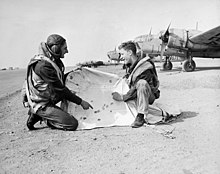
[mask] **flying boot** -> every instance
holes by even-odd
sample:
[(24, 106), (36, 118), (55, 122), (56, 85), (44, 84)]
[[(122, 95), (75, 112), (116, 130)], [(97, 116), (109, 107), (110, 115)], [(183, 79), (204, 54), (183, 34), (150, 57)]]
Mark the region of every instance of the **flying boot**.
[(145, 122), (144, 118), (144, 114), (138, 113), (138, 114), (135, 119), (135, 120), (131, 125), (132, 128), (138, 128), (142, 126), (143, 126), (143, 125)]
[(27, 126), (29, 130), (35, 130), (37, 129), (33, 126), (39, 121), (42, 121), (42, 118), (41, 117), (37, 115), (32, 113), (29, 111), (28, 114), (29, 116), (27, 122)]

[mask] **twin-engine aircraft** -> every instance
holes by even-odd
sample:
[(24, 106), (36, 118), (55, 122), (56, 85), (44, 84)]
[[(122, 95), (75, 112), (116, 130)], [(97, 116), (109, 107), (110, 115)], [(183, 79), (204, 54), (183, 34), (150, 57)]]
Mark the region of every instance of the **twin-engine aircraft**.
[(171, 70), (172, 66), (171, 57), (176, 56), (180, 58), (180, 59), (184, 61), (182, 69), (187, 72), (195, 71), (196, 64), (192, 57), (216, 58), (220, 58), (220, 26), (216, 27), (205, 32), (203, 32), (196, 30), (190, 30), (170, 28), (169, 29), (170, 25), (165, 32), (161, 31), (158, 35), (143, 35), (136, 38), (134, 40), (137, 44), (137, 46), (142, 53), (143, 54), (148, 54), (148, 56), (153, 57), (160, 55), (161, 57), (166, 56), (165, 61), (163, 64), (163, 70)]

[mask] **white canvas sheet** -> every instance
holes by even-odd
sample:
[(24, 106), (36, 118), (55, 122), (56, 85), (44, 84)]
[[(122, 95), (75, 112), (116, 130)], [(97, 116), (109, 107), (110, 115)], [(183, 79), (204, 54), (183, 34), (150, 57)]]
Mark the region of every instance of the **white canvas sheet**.
[[(127, 103), (123, 102), (119, 102), (112, 99), (112, 92), (116, 91), (124, 95), (129, 89), (124, 79), (119, 78), (117, 75), (103, 72), (94, 69), (88, 68), (81, 68), (68, 74), (66, 83), (67, 87), (73, 91), (84, 100), (89, 102), (93, 107), (93, 109), (85, 110), (80, 106), (73, 103), (69, 102), (68, 103), (67, 111), (75, 117), (79, 122), (78, 130), (87, 129), (91, 129), (99, 127), (122, 126), (130, 126), (134, 120), (137, 113), (134, 100)], [(151, 123), (156, 123), (162, 119), (161, 111), (162, 110), (155, 106), (150, 106), (149, 111), (148, 118)]]

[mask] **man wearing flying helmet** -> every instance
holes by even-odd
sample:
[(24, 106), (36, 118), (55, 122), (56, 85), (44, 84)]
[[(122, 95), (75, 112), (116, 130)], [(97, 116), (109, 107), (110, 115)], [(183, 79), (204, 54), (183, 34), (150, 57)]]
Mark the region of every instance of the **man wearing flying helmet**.
[(66, 100), (82, 106), (83, 109), (88, 109), (93, 107), (90, 104), (79, 97), (72, 92), (65, 86), (64, 65), (61, 59), (68, 52), (66, 40), (62, 36), (55, 34), (53, 34), (48, 37), (46, 42), (40, 43), (39, 54), (34, 56), (30, 61), (28, 65), (27, 72), (26, 81), (25, 92), (23, 92), (23, 104), (29, 107), (29, 117), (27, 121), (27, 126), (29, 130), (37, 129), (33, 126), (39, 121), (44, 120), (49, 127), (58, 129), (69, 130), (76, 130), (78, 126), (78, 121), (71, 115), (56, 105), (59, 101)]

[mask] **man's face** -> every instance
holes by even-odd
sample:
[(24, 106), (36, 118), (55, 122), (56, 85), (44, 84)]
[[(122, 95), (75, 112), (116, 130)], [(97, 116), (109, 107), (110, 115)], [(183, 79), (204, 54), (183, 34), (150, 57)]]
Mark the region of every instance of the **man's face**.
[(120, 53), (122, 58), (124, 58), (125, 62), (125, 64), (131, 64), (132, 63), (131, 54), (132, 56), (132, 51), (130, 50), (126, 50), (122, 48), (121, 50), (120, 48)]
[(62, 45), (61, 50), (61, 56), (59, 57), (64, 58), (64, 56), (67, 52), (68, 54), (68, 51), (66, 42)]

